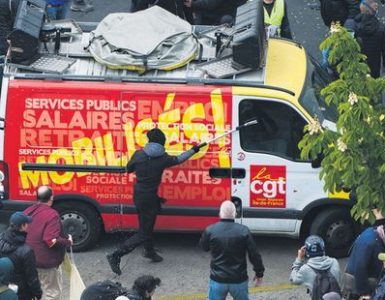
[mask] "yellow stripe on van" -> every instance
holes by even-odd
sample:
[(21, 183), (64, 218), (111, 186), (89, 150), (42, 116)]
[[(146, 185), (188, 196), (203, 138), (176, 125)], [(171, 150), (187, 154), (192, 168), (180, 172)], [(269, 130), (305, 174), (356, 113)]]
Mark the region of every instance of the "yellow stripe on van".
[(336, 198), (344, 200), (349, 200), (349, 193), (347, 193), (342, 191), (340, 192), (328, 192), (328, 198), (333, 199), (333, 198), (335, 199)]

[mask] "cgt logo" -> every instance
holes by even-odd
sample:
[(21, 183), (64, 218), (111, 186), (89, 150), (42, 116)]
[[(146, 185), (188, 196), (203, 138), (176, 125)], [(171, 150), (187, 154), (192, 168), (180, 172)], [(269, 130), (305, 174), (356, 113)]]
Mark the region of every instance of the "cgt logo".
[(280, 208), (286, 207), (286, 166), (268, 166), (252, 165), (250, 171), (250, 206), (253, 207)]

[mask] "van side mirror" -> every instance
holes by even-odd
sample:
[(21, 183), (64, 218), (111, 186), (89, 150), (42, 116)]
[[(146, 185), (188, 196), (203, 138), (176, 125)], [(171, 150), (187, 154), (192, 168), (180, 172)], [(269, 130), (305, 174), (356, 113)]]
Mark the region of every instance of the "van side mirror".
[(321, 165), (321, 163), (324, 157), (323, 153), (319, 153), (316, 158), (311, 161), (311, 164), (312, 168), (319, 168)]

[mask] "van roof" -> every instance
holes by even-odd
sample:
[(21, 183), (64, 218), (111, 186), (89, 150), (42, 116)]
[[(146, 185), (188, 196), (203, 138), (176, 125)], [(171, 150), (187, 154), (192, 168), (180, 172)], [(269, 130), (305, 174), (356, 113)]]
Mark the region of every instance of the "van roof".
[[(150, 70), (141, 75), (134, 71), (111, 69), (99, 63), (83, 48), (87, 46), (90, 31), (96, 28), (97, 23), (76, 23), (71, 20), (64, 20), (79, 29), (77, 33), (71, 34), (68, 40), (62, 41), (60, 49), (58, 54), (73, 60), (73, 64), (62, 73), (35, 72), (28, 67), (15, 64), (7, 64), (4, 72), (5, 76), (22, 79), (68, 80), (91, 81), (136, 82), (191, 83), (267, 88), (283, 92), (292, 96), (300, 94), (305, 76), (306, 70), (306, 56), (303, 48), (291, 41), (280, 39), (270, 39), (267, 48), (267, 61), (262, 68), (246, 72), (222, 79), (210, 78), (198, 67), (203, 62), (195, 59), (183, 67), (170, 71)], [(215, 44), (209, 39), (202, 44), (203, 59), (209, 61), (215, 58)], [(41, 43), (39, 53), (42, 57), (54, 52), (54, 42)], [(193, 30), (202, 30), (202, 26), (195, 26)]]

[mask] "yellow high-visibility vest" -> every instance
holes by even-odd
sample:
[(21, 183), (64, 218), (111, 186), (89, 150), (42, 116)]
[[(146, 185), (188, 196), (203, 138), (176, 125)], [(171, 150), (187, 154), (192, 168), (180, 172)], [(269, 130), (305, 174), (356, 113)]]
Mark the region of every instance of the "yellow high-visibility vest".
[(281, 26), (285, 11), (285, 1), (283, 0), (275, 0), (272, 11), (270, 17), (266, 9), (264, 7), (264, 23), (270, 25), (274, 25), (280, 28)]

